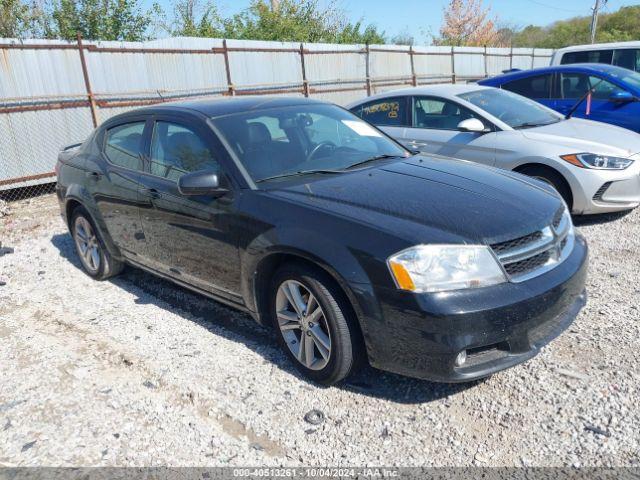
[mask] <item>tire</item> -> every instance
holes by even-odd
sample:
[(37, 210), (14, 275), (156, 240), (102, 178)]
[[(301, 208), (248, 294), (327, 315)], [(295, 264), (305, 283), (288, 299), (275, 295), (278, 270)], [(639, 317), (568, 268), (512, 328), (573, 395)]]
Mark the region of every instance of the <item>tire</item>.
[[(323, 272), (302, 264), (288, 264), (278, 270), (272, 279), (270, 291), (270, 314), (279, 343), (299, 371), (311, 380), (324, 385), (332, 385), (344, 379), (356, 370), (356, 366), (361, 364), (362, 354), (362, 342), (354, 318), (350, 318), (350, 309), (345, 303), (344, 296), (330, 277)], [(291, 301), (296, 298), (295, 289), (300, 293), (299, 299), (304, 303), (298, 307), (312, 307), (308, 315), (299, 316)], [(309, 302), (310, 298), (310, 293), (316, 301)], [(316, 311), (321, 308), (320, 317)], [(312, 351), (312, 357), (306, 354)], [(310, 349), (304, 348), (311, 345)]]
[(73, 212), (71, 219), (70, 228), (75, 247), (84, 271), (91, 277), (97, 280), (103, 280), (118, 275), (124, 269), (124, 263), (114, 258), (107, 250), (91, 217), (83, 207), (77, 207)]
[(570, 188), (564, 177), (553, 169), (541, 166), (529, 166), (517, 171), (519, 173), (539, 179), (549, 184), (555, 188), (567, 204), (570, 210), (572, 209), (572, 201), (573, 203), (572, 193)]

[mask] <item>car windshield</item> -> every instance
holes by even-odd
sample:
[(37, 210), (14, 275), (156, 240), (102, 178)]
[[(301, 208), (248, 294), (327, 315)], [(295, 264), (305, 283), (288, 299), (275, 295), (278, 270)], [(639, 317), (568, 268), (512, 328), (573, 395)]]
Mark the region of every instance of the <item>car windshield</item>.
[(325, 104), (301, 104), (293, 106), (252, 111), (229, 115), (212, 119), (214, 125), (224, 138), (255, 182), (264, 181), (279, 177), (317, 173), (341, 173), (353, 167), (384, 158), (410, 156), (409, 152), (368, 124), (352, 114), (336, 106)]
[(480, 108), (515, 129), (528, 128), (551, 124), (561, 121), (563, 117), (555, 112), (545, 107), (534, 101), (520, 95), (507, 91), (495, 88), (496, 89), (485, 89), (468, 92), (458, 95), (461, 98)]

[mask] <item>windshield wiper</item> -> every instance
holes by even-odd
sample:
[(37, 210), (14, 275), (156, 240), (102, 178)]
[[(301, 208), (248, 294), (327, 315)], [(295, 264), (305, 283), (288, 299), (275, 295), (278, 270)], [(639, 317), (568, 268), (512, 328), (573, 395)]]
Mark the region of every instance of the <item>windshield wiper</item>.
[(344, 169), (346, 170), (374, 161), (383, 159), (398, 158), (402, 156), (400, 155), (386, 154), (381, 154), (355, 163), (348, 166)]
[(308, 170), (303, 170), (294, 172), (284, 173), (267, 177), (258, 180), (254, 183), (259, 183), (274, 179), (280, 178), (300, 176), (310, 174), (337, 174), (344, 173), (344, 170), (315, 169)]
[(557, 123), (561, 120), (559, 119), (548, 122), (524, 122), (524, 123), (513, 126), (512, 128), (517, 129), (532, 128), (549, 125)]

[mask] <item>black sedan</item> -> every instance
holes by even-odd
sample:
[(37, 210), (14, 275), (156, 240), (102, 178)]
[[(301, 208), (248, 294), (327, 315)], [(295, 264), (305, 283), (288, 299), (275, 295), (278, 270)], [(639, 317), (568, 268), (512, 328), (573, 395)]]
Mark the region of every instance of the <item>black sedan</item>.
[(327, 103), (295, 98), (248, 98), (169, 104), (141, 109), (110, 118), (81, 145), (65, 149), (59, 156), (57, 194), (83, 266), (90, 276), (101, 281), (119, 273), (128, 263), (249, 313), (261, 324), (273, 326), (284, 349), (302, 373), (322, 384), (339, 382), (365, 361), (380, 369), (438, 381), (465, 381), (485, 376), (527, 360), (571, 323), (585, 302), (587, 245), (575, 229), (562, 199), (547, 185), (514, 173), (447, 158), (416, 155), (344, 109)]

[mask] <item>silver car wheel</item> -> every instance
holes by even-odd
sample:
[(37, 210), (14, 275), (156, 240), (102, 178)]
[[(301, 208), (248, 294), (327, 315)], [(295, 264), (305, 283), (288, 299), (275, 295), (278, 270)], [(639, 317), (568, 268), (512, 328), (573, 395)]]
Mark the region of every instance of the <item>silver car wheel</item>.
[(84, 216), (77, 216), (74, 227), (74, 235), (77, 248), (84, 267), (91, 273), (96, 273), (100, 267), (101, 255), (99, 243), (96, 235), (89, 221)]
[(287, 280), (279, 286), (276, 297), (276, 313), (280, 330), (284, 340), (291, 352), (300, 363), (311, 370), (321, 370), (327, 365), (331, 356), (331, 337), (325, 313), (316, 298), (309, 289), (299, 282), (292, 280)]

